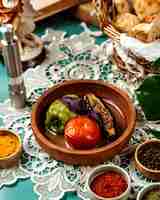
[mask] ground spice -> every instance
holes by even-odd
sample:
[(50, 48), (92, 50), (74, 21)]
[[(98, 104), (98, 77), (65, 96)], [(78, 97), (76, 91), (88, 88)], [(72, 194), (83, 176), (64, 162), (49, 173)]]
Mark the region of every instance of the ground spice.
[(16, 152), (17, 149), (19, 145), (19, 141), (17, 137), (13, 134), (5, 132), (0, 132), (0, 159), (3, 158), (7, 157), (11, 155), (15, 152)]
[(123, 176), (116, 172), (112, 171), (108, 171), (96, 177), (91, 184), (91, 190), (99, 196), (103, 197), (108, 198), (116, 197), (122, 194), (127, 188), (127, 183), (123, 177)]
[(160, 200), (160, 189), (154, 189), (148, 192), (147, 193), (142, 199), (143, 200)]
[(138, 159), (141, 164), (150, 169), (155, 170), (160, 170), (160, 144), (156, 143), (156, 145), (152, 143), (150, 144), (148, 144), (139, 149), (138, 154)]

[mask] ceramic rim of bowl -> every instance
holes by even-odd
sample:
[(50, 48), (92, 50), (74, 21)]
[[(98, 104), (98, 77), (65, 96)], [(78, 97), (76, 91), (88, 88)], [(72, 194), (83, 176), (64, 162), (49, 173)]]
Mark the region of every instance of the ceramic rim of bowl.
[(8, 156), (0, 158), (0, 161), (5, 160), (12, 158), (17, 155), (20, 151), (22, 147), (22, 145), (21, 140), (19, 135), (10, 130), (6, 129), (0, 128), (0, 134), (1, 136), (1, 131), (3, 131), (9, 134), (16, 136), (17, 140), (18, 140), (18, 144), (19, 144), (16, 149), (16, 151), (15, 151), (11, 154)]
[[(94, 168), (89, 174), (87, 178), (87, 184), (88, 190), (92, 196), (93, 196), (98, 199), (101, 200), (115, 200), (123, 198), (130, 192), (131, 186), (131, 181), (129, 176), (127, 172), (122, 168), (118, 166), (112, 164), (109, 164), (105, 165), (101, 165), (97, 167)], [(100, 196), (93, 192), (90, 186), (92, 182), (97, 176), (106, 172), (108, 171), (113, 171), (119, 173), (125, 180), (127, 184), (127, 187), (125, 191), (121, 194), (119, 196), (108, 198), (101, 196)]]
[(145, 146), (152, 143), (159, 143), (160, 145), (160, 140), (158, 139), (150, 139), (152, 140), (148, 140), (143, 143), (139, 145), (138, 146), (136, 149), (135, 153), (135, 157), (134, 155), (136, 163), (144, 170), (152, 173), (160, 173), (160, 170), (156, 170), (150, 169), (145, 166), (139, 161), (138, 156), (138, 151)]
[(156, 189), (157, 187), (160, 188), (160, 182), (156, 182), (158, 183), (151, 183), (142, 188), (138, 193), (136, 200), (144, 200), (141, 198), (143, 198), (145, 194), (153, 189)]

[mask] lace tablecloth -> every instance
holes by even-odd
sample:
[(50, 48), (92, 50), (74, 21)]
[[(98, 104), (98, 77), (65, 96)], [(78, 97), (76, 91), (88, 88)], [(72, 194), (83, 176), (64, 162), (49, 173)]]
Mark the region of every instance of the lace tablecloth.
[[(31, 124), (31, 107), (38, 97), (48, 88), (65, 80), (74, 79), (101, 79), (116, 84), (117, 86), (126, 90), (136, 103), (134, 93), (135, 85), (128, 85), (125, 81), (124, 75), (119, 72), (116, 66), (111, 64), (110, 59), (110, 54), (112, 46), (110, 39), (100, 45), (96, 45), (94, 37), (92, 37), (90, 32), (84, 32), (79, 35), (73, 35), (67, 38), (64, 32), (48, 29), (42, 37), (48, 51), (47, 57), (41, 65), (37, 66), (33, 69), (28, 69), (24, 74), (25, 85), (27, 90), (27, 105), (25, 109), (21, 110), (16, 110), (10, 107), (9, 101), (0, 104), (0, 116), (3, 121), (3, 127), (13, 130), (19, 134), (23, 142), (23, 153), (18, 167), (7, 170), (0, 170), (0, 189), (5, 185), (9, 185), (21, 179), (25, 179), (30, 178), (34, 185), (34, 192), (38, 194), (39, 200), (57, 200), (62, 198), (65, 192), (70, 191), (77, 191), (78, 196), (83, 199), (88, 199), (87, 194), (85, 181), (88, 173), (91, 169), (91, 167), (70, 166), (53, 159), (46, 153), (41, 148), (37, 143), (32, 133)], [(131, 199), (135, 199), (135, 193), (143, 186), (150, 181), (146, 179), (135, 170), (133, 162), (129, 158), (127, 154), (123, 153), (123, 154), (115, 156), (112, 161), (106, 161), (106, 163), (111, 162), (116, 164), (126, 169), (130, 175), (132, 180), (132, 188)], [(131, 140), (131, 144), (135, 144), (147, 138), (152, 137), (143, 129), (136, 128), (134, 135)]]

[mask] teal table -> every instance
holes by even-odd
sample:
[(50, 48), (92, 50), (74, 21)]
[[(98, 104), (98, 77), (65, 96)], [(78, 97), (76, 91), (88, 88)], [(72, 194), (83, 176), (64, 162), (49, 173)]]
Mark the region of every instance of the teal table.
[[(63, 13), (63, 14), (55, 16), (52, 17), (38, 23), (37, 22), (37, 26), (36, 33), (40, 35), (44, 33), (45, 28), (49, 28), (47, 27), (53, 28), (57, 30), (62, 30), (66, 32), (67, 32), (68, 37), (69, 36), (73, 34), (77, 34), (83, 31), (79, 21), (72, 18), (68, 17), (66, 13)], [(27, 180), (19, 181), (17, 183), (10, 186), (3, 187), (0, 191), (0, 200), (35, 200), (39, 198), (36, 195), (33, 191), (32, 184), (31, 182), (28, 178)], [(8, 98), (8, 81), (6, 69), (3, 65), (2, 63), (2, 59), (1, 57), (0, 66), (0, 100), (1, 102)], [(64, 200), (77, 200), (79, 199), (76, 195), (75, 193), (66, 193), (66, 194), (63, 199)], [(102, 41), (104, 41), (105, 37), (101, 37), (97, 42), (99, 43)], [(97, 29), (94, 27), (92, 27), (92, 29)]]
[[(86, 55), (87, 61), (91, 60), (88, 65), (91, 72), (89, 77), (92, 78), (98, 75), (98, 79), (106, 80), (117, 85), (119, 87), (127, 91), (130, 96), (135, 100), (135, 84), (128, 84), (124, 76), (117, 67), (110, 62), (108, 62), (108, 58), (106, 56), (106, 48), (103, 52), (104, 47), (103, 45), (110, 42), (109, 40), (101, 46), (96, 45), (94, 40), (94, 48), (91, 44), (91, 51), (85, 51), (84, 58)], [(83, 30), (82, 26), (80, 26), (80, 22), (73, 18), (69, 17), (67, 13), (62, 13), (62, 14), (54, 16), (38, 23), (37, 24), (36, 34), (40, 35), (44, 34), (46, 28), (52, 28), (56, 30), (66, 31), (68, 37), (69, 36), (81, 33)], [(0, 190), (0, 200), (38, 200), (38, 196), (36, 194), (33, 190), (33, 185), (29, 178), (26, 180), (21, 180), (12, 185), (3, 187)], [(114, 163), (122, 167), (128, 171), (133, 181), (132, 194), (131, 192), (132, 199), (135, 199), (137, 193), (141, 188), (150, 183), (150, 181), (144, 177), (136, 170), (134, 165), (132, 161), (127, 158), (127, 151), (125, 156), (125, 153), (116, 156), (119, 156), (113, 160)], [(8, 81), (6, 69), (2, 63), (2, 57), (0, 60), (0, 102), (2, 102), (8, 98)], [(150, 138), (155, 138), (155, 136), (151, 133), (148, 132), (144, 124), (144, 127), (138, 127), (135, 132), (131, 140), (131, 144), (137, 144), (149, 139)], [(61, 81), (65, 79), (65, 71), (68, 66), (73, 69), (73, 65), (77, 69), (77, 61), (76, 64), (72, 65), (66, 64), (66, 62), (59, 62), (60, 67), (63, 71), (63, 76), (59, 76)], [(61, 200), (78, 200), (76, 193), (70, 192), (67, 192)], [(50, 75), (50, 69), (52, 68), (52, 64), (47, 68), (45, 68), (45, 73), (49, 74), (47, 80), (52, 79), (51, 82), (53, 85), (53, 74), (55, 71)], [(106, 40), (106, 36), (101, 36), (96, 39), (96, 43), (99, 44)], [(85, 37), (83, 45), (81, 45), (83, 48), (88, 41), (89, 45), (91, 40), (84, 35), (82, 36)], [(96, 59), (91, 59), (90, 52), (94, 53), (96, 55)], [(40, 74), (39, 79), (42, 79), (42, 83), (44, 83), (44, 79), (41, 78), (43, 74)], [(93, 30), (98, 30), (93, 26), (89, 27)], [(69, 57), (73, 56), (74, 58), (79, 59), (71, 53)], [(101, 57), (101, 61), (97, 63), (98, 57)], [(86, 190), (82, 190), (84, 195), (87, 193)], [(44, 192), (44, 196), (43, 200), (47, 200), (47, 199)], [(97, 46), (100, 51), (95, 51)], [(42, 186), (43, 189), (49, 188), (45, 186), (46, 187)], [(52, 183), (55, 183), (53, 179), (51, 179)], [(76, 172), (75, 167), (72, 171)], [(27, 85), (30, 85), (30, 82), (27, 82)], [(45, 89), (45, 86), (40, 89)], [(85, 175), (83, 173), (82, 179)], [(37, 84), (33, 81), (34, 85)], [(80, 61), (83, 59), (80, 57)], [(32, 73), (33, 69), (30, 69)], [(0, 120), (0, 126), (2, 123)], [(62, 180), (66, 180), (63, 177)], [(71, 179), (74, 185), (73, 179)], [(33, 164), (32, 160), (30, 163)], [(82, 171), (85, 172), (84, 168)], [(70, 61), (75, 61), (74, 59)], [(37, 75), (37, 70), (35, 74)], [(37, 77), (36, 75), (36, 80), (37, 82)], [(63, 172), (65, 171), (63, 167)], [(155, 87), (156, 89), (159, 87)], [(82, 185), (83, 187), (83, 180)], [(32, 137), (32, 131), (31, 134)]]

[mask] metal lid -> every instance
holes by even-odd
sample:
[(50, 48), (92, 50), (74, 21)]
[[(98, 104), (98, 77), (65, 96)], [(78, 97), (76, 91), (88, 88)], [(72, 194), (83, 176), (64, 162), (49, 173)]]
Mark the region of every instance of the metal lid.
[(13, 26), (10, 24), (5, 24), (1, 26), (0, 29), (0, 41), (1, 39), (3, 44), (4, 42), (4, 41), (8, 43), (12, 43), (14, 38), (14, 33)]

